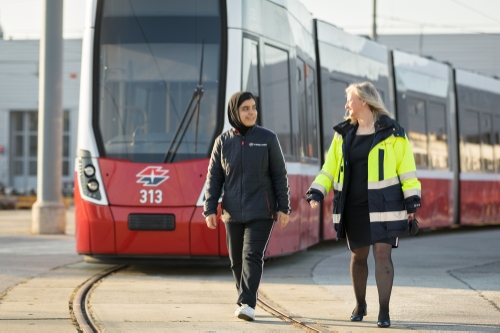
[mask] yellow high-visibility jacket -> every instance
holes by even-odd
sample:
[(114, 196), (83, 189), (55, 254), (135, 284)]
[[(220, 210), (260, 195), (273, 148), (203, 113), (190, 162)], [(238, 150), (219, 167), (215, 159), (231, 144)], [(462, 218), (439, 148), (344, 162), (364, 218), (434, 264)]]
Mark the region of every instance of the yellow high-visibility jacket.
[[(373, 242), (386, 238), (404, 236), (408, 227), (408, 213), (414, 213), (421, 205), (421, 185), (417, 178), (414, 158), (411, 146), (403, 128), (394, 120), (387, 116), (382, 116), (376, 121), (374, 139), (368, 158), (368, 203), (370, 218), (371, 235)], [(343, 213), (347, 188), (349, 184), (349, 171), (344, 156), (348, 156), (349, 150), (357, 130), (357, 125), (352, 124), (347, 120), (334, 127), (336, 132), (323, 166), (307, 193), (309, 200), (321, 201), (326, 197), (330, 190), (334, 190), (333, 220), (338, 237), (345, 238), (345, 229), (343, 225)]]

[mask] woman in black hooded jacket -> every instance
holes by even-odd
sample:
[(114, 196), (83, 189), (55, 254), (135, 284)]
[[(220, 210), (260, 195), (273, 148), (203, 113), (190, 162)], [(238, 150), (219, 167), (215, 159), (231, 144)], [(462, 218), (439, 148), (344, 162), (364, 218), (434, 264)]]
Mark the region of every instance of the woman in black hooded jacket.
[(239, 307), (234, 314), (239, 318), (246, 320), (254, 320), (254, 310), (256, 305), (258, 289), (262, 275), (265, 251), (274, 225), (274, 221), (278, 221), (283, 228), (288, 223), (291, 210), (288, 180), (284, 157), (276, 134), (269, 130), (256, 125), (257, 114), (255, 98), (250, 92), (238, 92), (231, 97), (228, 107), (228, 119), (233, 128), (221, 134), (215, 141), (208, 170), (205, 195), (204, 210), (207, 226), (216, 229), (216, 217), (218, 201), (223, 191), (221, 218), (226, 227), (226, 240), (238, 294), (237, 303)]

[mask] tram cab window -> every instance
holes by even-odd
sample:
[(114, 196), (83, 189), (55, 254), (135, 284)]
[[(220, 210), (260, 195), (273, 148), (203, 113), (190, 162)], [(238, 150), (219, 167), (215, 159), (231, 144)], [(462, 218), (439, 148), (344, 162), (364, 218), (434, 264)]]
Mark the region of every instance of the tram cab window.
[(290, 99), (289, 74), (289, 61), (288, 52), (269, 45), (264, 45), (264, 68), (262, 78), (263, 93), (262, 96), (262, 120), (263, 126), (270, 129), (276, 133), (279, 139), (284, 154), (291, 156), (292, 152)]
[[(242, 91), (248, 91), (252, 93), (257, 99), (260, 95), (259, 82), (259, 55), (258, 42), (249, 38), (244, 38), (243, 41), (242, 68)], [(257, 103), (258, 108), (258, 100)]]
[(428, 147), (425, 102), (423, 101), (412, 98), (408, 98), (408, 137), (413, 149), (413, 151), (417, 168), (423, 169), (427, 169), (428, 165)]
[(494, 119), (494, 123), (493, 130), (494, 134), (493, 136), (494, 144), (495, 168), (497, 173), (500, 173), (500, 116), (495, 116)]
[(492, 122), (492, 114), (481, 114), (481, 125), (480, 123), (481, 131), (481, 163), (483, 167), (486, 172), (495, 172), (494, 157), (493, 143)]
[(428, 103), (428, 129), (429, 151), (429, 162), (432, 169), (447, 169), (449, 165), (448, 152), (448, 140), (445, 107), (444, 105), (435, 103)]
[[(221, 33), (220, 3), (216, 0), (129, 1), (115, 0), (102, 1), (102, 12), (97, 17), (96, 30), (97, 46), (95, 62), (98, 83), (95, 87), (98, 102), (95, 112), (99, 146), (103, 148), (103, 156), (147, 163), (177, 162), (183, 160), (209, 157), (213, 139), (218, 127), (220, 77), (220, 52), (224, 37)], [(199, 103), (189, 104), (201, 77), (204, 93)]]
[(462, 121), (461, 152), (461, 166), (463, 171), (481, 171), (481, 162), (480, 158), (481, 154), (480, 142), (479, 119), (479, 113), (475, 111), (465, 111), (463, 120)]

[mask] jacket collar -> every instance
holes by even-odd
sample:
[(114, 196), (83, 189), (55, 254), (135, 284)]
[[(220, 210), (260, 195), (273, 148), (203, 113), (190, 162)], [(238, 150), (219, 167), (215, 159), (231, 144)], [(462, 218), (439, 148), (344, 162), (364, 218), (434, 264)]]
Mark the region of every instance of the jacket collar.
[[(374, 126), (376, 132), (390, 130), (389, 134), (390, 133), (396, 136), (400, 136), (404, 137), (405, 133), (404, 129), (393, 119), (385, 115), (383, 115), (375, 122)], [(345, 121), (340, 123), (332, 128), (344, 138), (349, 131), (353, 129), (357, 130), (358, 124), (351, 124), (349, 119)]]
[(241, 136), (245, 137), (254, 132), (259, 126), (256, 123), (254, 126), (250, 127), (249, 128), (246, 133), (247, 134), (243, 135), (235, 128), (234, 127), (231, 129), (233, 133)]

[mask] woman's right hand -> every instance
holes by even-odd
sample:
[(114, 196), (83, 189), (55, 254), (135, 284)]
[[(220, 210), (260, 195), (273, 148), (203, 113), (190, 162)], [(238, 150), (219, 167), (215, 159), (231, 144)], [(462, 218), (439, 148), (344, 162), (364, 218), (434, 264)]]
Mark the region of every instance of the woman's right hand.
[(211, 214), (207, 216), (205, 218), (208, 228), (212, 229), (216, 229), (217, 224), (216, 221), (216, 214)]
[(318, 202), (314, 200), (310, 200), (309, 205), (310, 203), (311, 208), (316, 209), (319, 204)]

